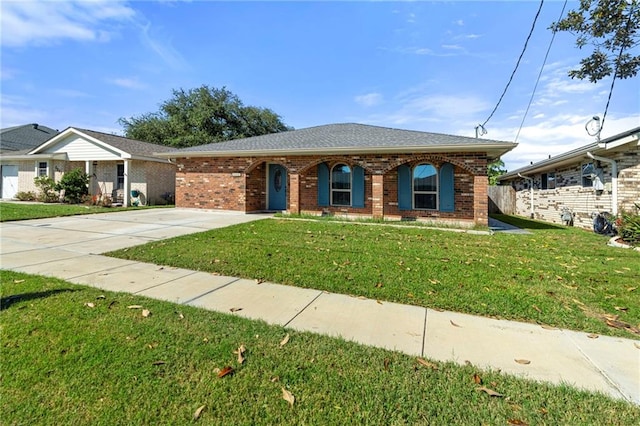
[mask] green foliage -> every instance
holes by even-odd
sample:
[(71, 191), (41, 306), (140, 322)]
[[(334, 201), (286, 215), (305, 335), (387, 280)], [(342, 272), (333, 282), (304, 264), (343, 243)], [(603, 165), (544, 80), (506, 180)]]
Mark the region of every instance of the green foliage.
[(60, 191), (64, 190), (65, 201), (66, 200), (72, 203), (77, 203), (82, 200), (84, 196), (88, 194), (89, 176), (79, 168), (78, 168), (65, 173), (58, 184), (56, 185), (56, 189)]
[(616, 78), (624, 79), (634, 77), (640, 68), (640, 55), (632, 55), (629, 51), (640, 44), (640, 8), (637, 0), (581, 0), (577, 10), (570, 11), (564, 19), (553, 24), (551, 28), (558, 31), (567, 31), (577, 36), (576, 44), (579, 49), (591, 44), (594, 48), (592, 53), (581, 61), (581, 68), (569, 71), (570, 78), (587, 79), (595, 83), (613, 74), (617, 66)]
[(40, 176), (33, 179), (36, 186), (40, 192), (37, 197), (38, 201), (45, 202), (54, 202), (58, 201), (58, 196), (56, 192), (58, 190), (57, 186), (55, 182), (51, 177), (45, 176)]
[(38, 198), (37, 197), (34, 191), (21, 191), (15, 194), (15, 198), (21, 201), (34, 201)]
[(488, 164), (488, 175), (489, 185), (497, 185), (497, 178), (507, 172), (504, 162), (499, 159)]
[[(511, 424), (552, 425), (631, 425), (640, 423), (640, 410), (636, 405), (562, 385), (557, 387), (467, 365), (437, 362), (438, 370), (421, 367), (413, 356), (295, 330), (235, 316), (128, 294), (75, 285), (55, 278), (0, 271), (3, 285), (0, 318), (2, 326), (2, 396), (0, 402), (3, 424), (100, 425), (124, 424), (199, 425), (427, 425), (502, 425)], [(474, 374), (506, 398), (492, 398), (477, 390)], [(241, 345), (246, 346), (245, 362), (239, 365), (233, 352)], [(216, 370), (232, 365), (236, 372), (223, 378), (216, 377)], [(283, 387), (297, 398), (293, 408), (282, 398)], [(130, 305), (142, 305), (153, 314), (146, 318)], [(204, 404), (204, 409), (197, 420), (193, 420), (196, 409)], [(291, 340), (283, 347), (279, 343), (288, 332)]]
[(204, 85), (198, 88), (187, 90), (173, 90), (173, 97), (161, 104), (158, 112), (147, 113), (136, 117), (118, 119), (127, 137), (158, 144), (180, 148), (291, 130), (281, 121), (281, 117), (269, 109), (251, 106), (245, 106), (237, 96), (225, 88), (219, 89)]
[(640, 245), (640, 213), (640, 205), (636, 204), (636, 212), (635, 214), (624, 212), (621, 214), (616, 224), (621, 238), (627, 243), (634, 246)]

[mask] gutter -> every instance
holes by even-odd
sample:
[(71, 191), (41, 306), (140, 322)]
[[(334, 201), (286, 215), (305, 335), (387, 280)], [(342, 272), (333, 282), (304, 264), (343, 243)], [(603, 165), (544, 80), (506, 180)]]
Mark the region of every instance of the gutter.
[(595, 160), (608, 163), (611, 165), (612, 182), (612, 187), (611, 212), (613, 216), (617, 216), (618, 212), (618, 187), (617, 182), (618, 172), (617, 165), (616, 161), (609, 158), (602, 157), (595, 155), (590, 151), (586, 153), (588, 157)]
[(534, 207), (534, 191), (533, 178), (526, 176), (521, 175), (523, 174), (518, 173), (519, 177), (530, 181), (530, 197), (531, 201), (530, 214), (531, 219), (534, 219), (534, 212), (535, 214)]

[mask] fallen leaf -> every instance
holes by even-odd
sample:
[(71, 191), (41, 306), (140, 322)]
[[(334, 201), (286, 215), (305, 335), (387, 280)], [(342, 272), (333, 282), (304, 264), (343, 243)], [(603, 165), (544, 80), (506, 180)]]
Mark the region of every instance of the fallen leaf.
[(428, 368), (430, 368), (434, 370), (436, 370), (438, 369), (438, 365), (434, 363), (427, 361), (421, 358), (416, 358), (417, 362), (422, 365)]
[(130, 305), (126, 308), (131, 309), (140, 309), (144, 307), (141, 305)]
[(495, 391), (484, 386), (476, 388), (477, 391), (485, 392), (487, 394), (492, 397), (503, 397), (505, 396)]
[(390, 362), (389, 358), (385, 358), (384, 361), (384, 368), (387, 372), (389, 369)]
[(109, 304), (108, 309), (111, 309), (113, 305), (114, 305), (118, 302), (115, 300), (113, 301)]
[(159, 361), (155, 361), (151, 364), (155, 366), (162, 365), (166, 364), (166, 362), (162, 360), (157, 360)]
[(640, 344), (636, 343), (634, 343), (634, 346), (638, 349), (640, 349)]
[(588, 338), (595, 339), (599, 338), (599, 335), (597, 334), (592, 333), (587, 335)]
[(102, 299), (106, 299), (106, 296), (102, 295), (100, 295), (96, 297), (97, 300)]
[(287, 334), (286, 335), (282, 340), (280, 343), (280, 347), (282, 347), (288, 343), (291, 335)]
[(231, 366), (227, 366), (220, 370), (217, 375), (219, 377), (217, 378), (222, 378), (233, 373), (234, 371), (234, 370)]
[(551, 325), (541, 324), (541, 326), (543, 329), (552, 330), (558, 330), (558, 328), (557, 327), (549, 326)]
[(530, 360), (522, 359), (515, 359), (515, 363), (516, 362), (520, 364), (527, 365), (531, 363), (531, 361)]
[(482, 378), (476, 373), (474, 373), (473, 378), (474, 383), (480, 385), (482, 384)]
[(88, 302), (84, 304), (86, 306), (90, 308), (94, 308), (95, 306), (95, 304), (91, 302)]
[(378, 283), (374, 286), (377, 288), (381, 288), (385, 285), (382, 283)]
[(539, 410), (541, 414), (545, 415), (548, 414), (548, 410), (543, 407), (542, 406)]
[(282, 398), (287, 401), (290, 405), (291, 406), (293, 406), (295, 401), (295, 398), (293, 394), (285, 389), (286, 388), (282, 387)]
[(451, 325), (453, 325), (455, 327), (462, 327), (451, 320), (450, 321)]
[(279, 376), (275, 376), (273, 377), (269, 380), (273, 383), (278, 382), (279, 380)]
[(203, 410), (205, 409), (206, 405), (203, 405), (199, 407), (198, 408), (194, 413), (193, 416), (193, 420), (198, 420)]
[(618, 311), (622, 311), (626, 312), (628, 309), (628, 307), (624, 307), (616, 306), (613, 308)]
[(23, 279), (21, 280), (14, 280), (14, 284), (18, 284), (26, 281)]
[(180, 312), (176, 312), (178, 315), (179, 319), (184, 319), (184, 315)]
[(509, 419), (508, 418), (507, 423), (511, 425), (528, 426), (528, 423), (518, 419)]
[(535, 305), (532, 305), (532, 308), (538, 312), (542, 312), (540, 308)]
[(638, 288), (636, 287), (630, 287), (626, 289), (628, 290), (626, 291), (630, 292), (634, 291)]
[(381, 305), (383, 304), (380, 300), (376, 300), (377, 303)]
[(242, 308), (235, 307), (233, 307), (231, 308), (230, 309), (231, 312), (236, 312), (242, 310)]
[(148, 309), (143, 309), (142, 312), (142, 316), (144, 317), (148, 317), (152, 314), (151, 313)]
[(255, 281), (258, 285), (263, 283), (264, 282), (266, 281), (263, 279), (256, 279)]
[(244, 356), (243, 356), (246, 350), (246, 349), (243, 344), (235, 351), (232, 352), (237, 355), (237, 362), (242, 365), (245, 360)]

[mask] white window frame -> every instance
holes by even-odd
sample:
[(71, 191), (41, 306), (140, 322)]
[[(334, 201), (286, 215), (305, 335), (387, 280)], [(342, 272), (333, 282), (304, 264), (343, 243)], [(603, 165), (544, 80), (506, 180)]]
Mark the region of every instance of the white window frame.
[[(36, 177), (49, 177), (49, 162), (47, 161), (36, 161), (35, 169), (36, 175)], [(43, 170), (40, 166), (42, 165), (40, 164), (46, 164), (45, 168), (44, 169), (44, 173), (41, 173), (42, 169)]]
[[(115, 189), (118, 190), (124, 190), (125, 184), (125, 167), (124, 163), (122, 164), (117, 164), (116, 167), (116, 174)], [(122, 172), (123, 172), (121, 176), (117, 173), (120, 167), (122, 167)], [(120, 187), (120, 177), (122, 177), (122, 187)]]
[[(338, 207), (352, 207), (353, 197), (352, 191), (353, 187), (353, 167), (348, 164), (344, 163), (336, 163), (330, 170), (330, 205)], [(341, 167), (345, 166), (349, 168), (349, 189), (334, 189), (333, 184), (334, 184), (333, 177), (333, 172), (336, 167)], [(334, 192), (346, 193), (350, 194), (349, 195), (349, 204), (334, 204)]]
[[(592, 180), (590, 176), (591, 174), (590, 172), (589, 175), (585, 175), (585, 168), (591, 165), (591, 169), (593, 174), (597, 174), (596, 165), (596, 163), (592, 161), (592, 162), (581, 163), (581, 186), (585, 188), (589, 188), (593, 186), (593, 178)], [(588, 184), (584, 183), (588, 180)]]
[[(421, 163), (411, 168), (411, 178), (412, 200), (412, 206), (413, 210), (434, 211), (439, 211), (439, 191), (440, 187), (439, 182), (439, 169), (434, 165), (430, 163)], [(416, 169), (421, 166), (431, 166), (435, 171), (436, 187), (436, 191), (415, 191), (415, 178), (414, 174)], [(421, 194), (430, 195), (435, 195), (435, 207), (433, 208), (416, 207), (416, 196)]]

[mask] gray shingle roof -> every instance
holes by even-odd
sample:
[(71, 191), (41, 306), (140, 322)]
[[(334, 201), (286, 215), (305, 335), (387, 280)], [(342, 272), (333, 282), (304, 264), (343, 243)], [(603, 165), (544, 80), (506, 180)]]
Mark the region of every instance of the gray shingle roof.
[(353, 123), (331, 124), (223, 142), (191, 147), (179, 150), (180, 153), (197, 152), (212, 152), (210, 153), (237, 151), (239, 155), (244, 151), (286, 151), (307, 150), (311, 149), (320, 150), (361, 149), (419, 147), (454, 146), (467, 147), (471, 145), (477, 145), (478, 149), (482, 151), (483, 146), (494, 146), (498, 144), (513, 145), (510, 149), (516, 145), (509, 142), (419, 131), (405, 130)]
[(57, 130), (34, 123), (6, 128), (0, 130), (0, 151), (16, 153), (19, 151), (27, 151), (38, 146), (59, 133)]
[(171, 152), (176, 150), (175, 148), (146, 142), (115, 135), (75, 127), (73, 128), (113, 147), (133, 155), (144, 156), (153, 156), (154, 153), (162, 151), (163, 152)]

